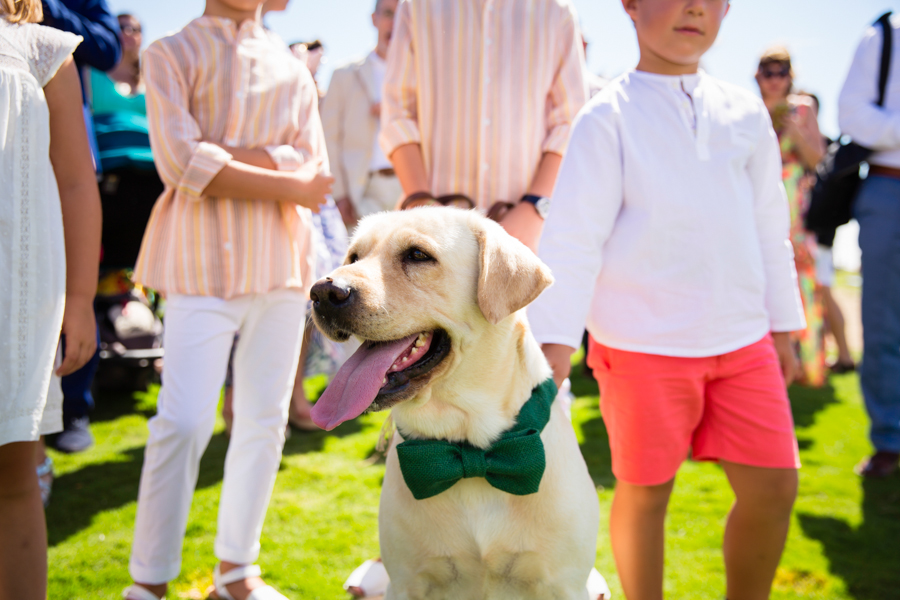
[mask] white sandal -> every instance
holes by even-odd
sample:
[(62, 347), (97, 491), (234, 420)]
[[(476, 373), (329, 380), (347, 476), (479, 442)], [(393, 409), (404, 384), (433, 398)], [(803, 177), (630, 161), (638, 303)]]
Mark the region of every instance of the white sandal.
[[(235, 568), (223, 574), (220, 573), (218, 563), (214, 570), (213, 579), (213, 583), (215, 591), (220, 600), (235, 600), (233, 596), (227, 591), (226, 586), (230, 584), (250, 578), (261, 576), (261, 568), (257, 565), (251, 565)], [(269, 585), (252, 590), (246, 600), (290, 600), (278, 592)]]
[(165, 597), (159, 598), (154, 594), (145, 588), (137, 584), (132, 584), (123, 591), (123, 598), (127, 600), (165, 600)]
[(366, 561), (354, 570), (343, 585), (343, 588), (349, 592), (349, 588), (354, 587), (360, 589), (363, 593), (362, 598), (368, 598), (379, 597), (385, 594), (390, 581), (388, 574), (383, 564), (380, 559), (371, 559)]

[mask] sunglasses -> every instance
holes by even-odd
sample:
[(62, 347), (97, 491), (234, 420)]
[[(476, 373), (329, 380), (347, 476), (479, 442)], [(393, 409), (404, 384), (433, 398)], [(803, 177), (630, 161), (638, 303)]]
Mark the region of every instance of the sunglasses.
[(129, 35), (140, 34), (142, 31), (140, 26), (123, 25), (120, 28), (123, 34)]
[(788, 78), (790, 75), (790, 67), (784, 67), (780, 69), (760, 69), (760, 75), (763, 79), (784, 78)]

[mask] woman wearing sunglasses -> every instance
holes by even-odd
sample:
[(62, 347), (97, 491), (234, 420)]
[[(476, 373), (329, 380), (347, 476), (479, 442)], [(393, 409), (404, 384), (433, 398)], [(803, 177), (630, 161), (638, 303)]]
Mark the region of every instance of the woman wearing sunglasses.
[(780, 143), (783, 167), (782, 177), (788, 197), (791, 214), (791, 235), (800, 290), (808, 325), (806, 330), (794, 333), (801, 364), (800, 383), (816, 387), (824, 384), (826, 373), (824, 342), (824, 303), (823, 292), (816, 279), (816, 237), (804, 229), (803, 217), (808, 207), (810, 189), (813, 182), (812, 173), (825, 152), (825, 144), (819, 129), (812, 99), (807, 95), (793, 92), (794, 73), (789, 52), (782, 46), (774, 46), (764, 52), (760, 59), (756, 77), (762, 98), (768, 110)]
[(126, 112), (146, 115), (146, 110), (143, 81), (141, 81), (140, 60), (142, 37), (141, 22), (132, 14), (121, 14), (117, 16), (120, 28), (120, 38), (122, 49), (122, 58), (116, 67), (105, 73), (92, 68), (90, 80), (90, 94), (92, 110), (95, 116), (109, 113)]

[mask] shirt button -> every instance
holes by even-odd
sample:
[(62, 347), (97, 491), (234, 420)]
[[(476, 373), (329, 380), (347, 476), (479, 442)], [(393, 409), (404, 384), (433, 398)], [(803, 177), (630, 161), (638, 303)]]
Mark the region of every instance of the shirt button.
[(490, 45), (492, 44), (492, 40), (491, 38), (487, 38), (485, 41), (486, 45)]
[(488, 118), (484, 118), (486, 119), (483, 119), (483, 125), (486, 127), (490, 126), (491, 122), (492, 121)]
[(223, 244), (223, 246), (225, 250), (230, 252), (232, 250), (232, 246), (233, 247), (231, 242), (227, 242)]
[(488, 170), (489, 168), (489, 163), (485, 162), (486, 163), (482, 163), (482, 169), (484, 170)]

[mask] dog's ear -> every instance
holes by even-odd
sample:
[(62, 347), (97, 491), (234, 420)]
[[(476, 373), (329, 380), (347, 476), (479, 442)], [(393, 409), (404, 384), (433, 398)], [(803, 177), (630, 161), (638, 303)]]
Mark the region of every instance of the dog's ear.
[(496, 324), (533, 301), (554, 281), (549, 269), (529, 248), (510, 235), (499, 225), (490, 220), (473, 216), (473, 230), (479, 246), (480, 268), (477, 289), (477, 302), (484, 316), (491, 324)]

